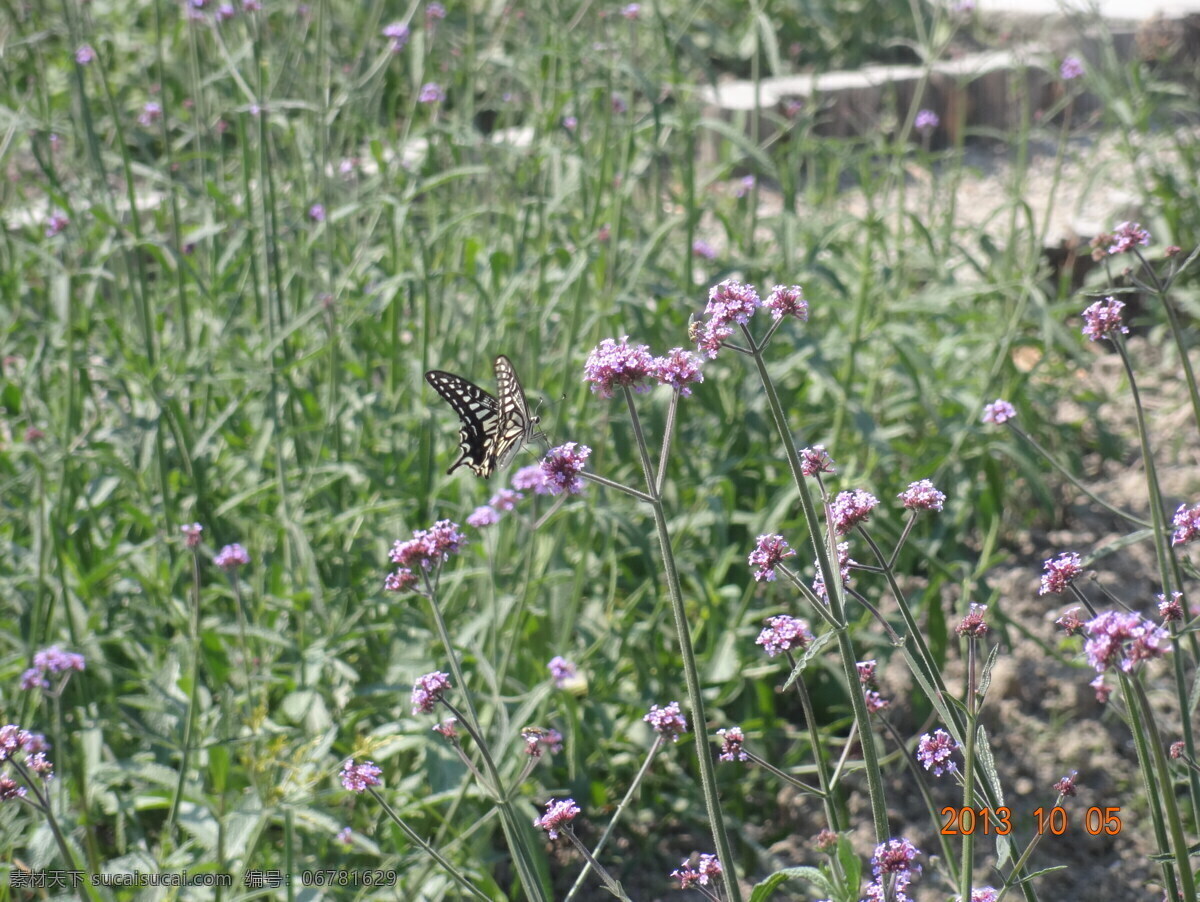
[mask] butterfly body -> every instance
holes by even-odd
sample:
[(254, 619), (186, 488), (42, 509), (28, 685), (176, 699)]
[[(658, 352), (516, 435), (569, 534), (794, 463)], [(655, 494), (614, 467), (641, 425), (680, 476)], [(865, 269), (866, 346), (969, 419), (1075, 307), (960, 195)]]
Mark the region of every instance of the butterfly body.
[(496, 469), (506, 466), (535, 434), (540, 418), (530, 414), (522, 387), (510, 360), (503, 355), (496, 357), (494, 365), (498, 398), (463, 377), (440, 370), (432, 370), (425, 373), (426, 381), (448, 402), (460, 419), (460, 455), (447, 472), (451, 473), (464, 463), (480, 477), (489, 478)]

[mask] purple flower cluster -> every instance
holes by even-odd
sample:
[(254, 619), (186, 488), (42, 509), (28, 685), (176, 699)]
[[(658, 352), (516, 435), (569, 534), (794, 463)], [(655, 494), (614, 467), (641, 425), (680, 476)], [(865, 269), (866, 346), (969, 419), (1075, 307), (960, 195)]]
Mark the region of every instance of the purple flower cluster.
[(144, 127), (148, 127), (162, 118), (163, 112), (161, 105), (153, 101), (148, 101), (144, 106), (137, 120), (139, 124)]
[(758, 567), (754, 575), (755, 581), (774, 581), (776, 577), (775, 569), (783, 560), (796, 554), (795, 550), (790, 548), (785, 539), (779, 534), (772, 535), (759, 535), (756, 548), (749, 556), (748, 561), (749, 565)]
[(386, 26), (382, 31), (383, 36), (389, 39), (391, 43), (391, 52), (397, 53), (403, 50), (409, 41), (410, 35), (410, 29), (404, 22), (393, 22)]
[(734, 324), (746, 324), (762, 302), (753, 287), (734, 280), (726, 280), (710, 289), (708, 302), (704, 312), (704, 321), (698, 330), (697, 340), (698, 348), (706, 352), (710, 358), (715, 358), (720, 348), (734, 333)]
[(817, 445), (805, 448), (800, 452), (802, 475), (808, 477), (814, 476), (818, 473), (836, 473), (834, 462), (823, 445)]
[(367, 788), (382, 785), (379, 776), (383, 771), (371, 761), (366, 761), (361, 764), (355, 764), (354, 759), (350, 758), (344, 762), (340, 775), (341, 783), (346, 790), (361, 793)]
[(1130, 251), (1136, 246), (1148, 246), (1151, 237), (1150, 233), (1135, 222), (1125, 221), (1116, 226), (1113, 233), (1110, 237), (1113, 243), (1107, 248), (1108, 255), (1116, 255)]
[(52, 686), (46, 675), (51, 674), (55, 675), (71, 671), (82, 672), (86, 667), (84, 657), (77, 653), (65, 652), (55, 644), (35, 653), (32, 666), (21, 675), (20, 685), (23, 690), (48, 689)]
[(199, 522), (182, 525), (180, 530), (184, 533), (185, 539), (185, 544), (188, 549), (194, 549), (200, 544), (203, 527)]
[(936, 129), (940, 123), (940, 118), (934, 111), (927, 109), (920, 109), (916, 115), (914, 122), (914, 126), (917, 131), (924, 132), (930, 132)]
[(66, 229), (70, 222), (69, 218), (61, 211), (55, 211), (50, 214), (46, 221), (44, 232), (45, 237), (50, 238), (60, 233)]
[(921, 764), (936, 776), (940, 776), (946, 772), (956, 770), (956, 765), (951, 756), (959, 746), (946, 730), (939, 728), (932, 734), (926, 733), (921, 736), (918, 745), (916, 755)]
[(441, 700), (445, 693), (450, 687), (449, 674), (435, 671), (421, 676), (415, 681), (411, 696), (412, 710), (413, 715), (432, 712), (436, 703)]
[(545, 830), (551, 840), (557, 839), (560, 830), (566, 829), (572, 820), (580, 813), (581, 809), (575, 804), (573, 799), (568, 798), (563, 800), (551, 799), (546, 803), (546, 812), (533, 821), (534, 826)]
[(237, 543), (224, 546), (214, 557), (214, 564), (223, 570), (230, 571), (250, 563), (250, 556), (244, 547)]
[(1060, 76), (1064, 81), (1076, 79), (1084, 74), (1084, 67), (1082, 61), (1078, 58), (1073, 56), (1069, 56), (1064, 58), (1060, 66)]
[(1121, 319), (1121, 312), (1125, 306), (1123, 302), (1109, 296), (1102, 301), (1097, 301), (1085, 309), (1082, 314), (1085, 324), (1082, 330), (1083, 334), (1093, 342), (1105, 337), (1111, 337), (1111, 333), (1118, 332), (1126, 334), (1130, 331), (1123, 323)]
[(719, 756), (719, 760), (731, 762), (735, 761), (744, 762), (750, 760), (748, 754), (744, 751), (743, 746), (745, 739), (742, 729), (737, 725), (729, 728), (717, 730), (717, 735), (723, 738), (722, 749)]
[(580, 494), (584, 488), (584, 482), (581, 476), (591, 452), (590, 447), (569, 442), (550, 450), (540, 463), (547, 492), (552, 495), (567, 494)]
[(763, 629), (756, 640), (756, 644), (763, 646), (769, 657), (774, 657), (779, 654), (797, 649), (803, 650), (815, 638), (805, 620), (792, 617), (788, 615), (778, 615), (767, 619), (768, 626)]
[(677, 743), (679, 735), (687, 731), (687, 720), (681, 713), (679, 703), (674, 701), (663, 707), (654, 704), (648, 713), (644, 716), (643, 720), (651, 725), (654, 730), (665, 738), (669, 738)]
[(584, 381), (591, 383), (591, 390), (602, 398), (611, 398), (617, 388), (630, 388), (639, 393), (649, 390), (648, 380), (654, 379), (660, 383), (670, 385), (684, 396), (691, 395), (690, 385), (703, 381), (700, 358), (682, 348), (674, 348), (662, 357), (656, 358), (652, 356), (647, 345), (628, 345), (628, 336), (623, 336), (619, 341), (609, 338), (603, 340), (590, 353), (584, 367)]
[(773, 320), (779, 320), (786, 316), (792, 316), (802, 321), (807, 321), (809, 313), (808, 303), (803, 296), (803, 288), (798, 285), (785, 286), (781, 285), (774, 285), (763, 305), (771, 311)]
[(720, 877), (723, 871), (719, 860), (716, 855), (706, 853), (699, 855), (696, 866), (692, 868), (690, 857), (681, 862), (681, 867), (671, 872), (670, 876), (680, 880), (682, 889), (687, 889), (697, 885), (706, 886), (715, 878)]
[(831, 506), (834, 528), (837, 535), (844, 535), (869, 518), (871, 512), (879, 503), (877, 498), (864, 490), (855, 490), (838, 493)]
[(1065, 552), (1057, 557), (1044, 561), (1044, 571), (1038, 595), (1053, 594), (1061, 594), (1075, 577), (1083, 571), (1080, 555), (1074, 552)]
[(1090, 664), (1102, 675), (1109, 667), (1116, 667), (1125, 672), (1131, 672), (1138, 662), (1165, 655), (1169, 648), (1164, 644), (1169, 641), (1170, 635), (1165, 629), (1135, 612), (1110, 611), (1099, 613), (1084, 626), (1088, 636), (1085, 642), (1084, 650)]
[(957, 634), (977, 638), (981, 637), (988, 632), (989, 628), (984, 619), (988, 605), (972, 602), (969, 607), (969, 612), (960, 622), (956, 628)]
[(551, 676), (558, 688), (564, 688), (577, 676), (577, 667), (573, 662), (561, 656), (555, 656), (547, 664)]
[[(19, 753), (24, 759), (16, 765), (20, 775), (27, 777), (29, 773), (37, 774), (45, 783), (54, 778), (53, 764), (45, 754), (50, 746), (43, 735), (25, 730), (15, 724), (8, 724), (0, 728), (0, 762), (15, 760)], [(0, 801), (16, 800), (27, 795), (27, 787), (5, 773), (0, 775)]]
[(913, 863), (919, 852), (911, 842), (904, 838), (889, 840), (877, 846), (872, 857), (872, 871), (875, 878), (865, 887), (868, 902), (911, 902), (906, 890), (914, 878), (921, 873), (921, 867)]
[(389, 556), (392, 561), (403, 568), (411, 570), (417, 567), (429, 570), (449, 559), (450, 555), (459, 552), (467, 542), (466, 537), (458, 531), (458, 525), (449, 520), (440, 520), (427, 530), (414, 530), (412, 539), (403, 541), (398, 540), (394, 543)]
[(1185, 505), (1180, 505), (1173, 518), (1172, 524), (1175, 529), (1172, 538), (1172, 544), (1183, 544), (1194, 540), (1200, 533), (1200, 505), (1190, 508)]
[(916, 511), (942, 511), (945, 499), (945, 495), (933, 486), (929, 479), (925, 479), (911, 483), (907, 489), (898, 496), (902, 501), (905, 508)]
[[(851, 584), (850, 566), (857, 566), (857, 562), (849, 557), (850, 542), (844, 542), (837, 545), (837, 554), (840, 577), (843, 587)], [(828, 602), (824, 577), (815, 561), (816, 573), (812, 585), (813, 592), (823, 601)]]
[(1009, 402), (1003, 399), (998, 398), (992, 403), (985, 405), (982, 421), (986, 423), (999, 425), (1004, 423), (1016, 416), (1016, 411), (1013, 405)]

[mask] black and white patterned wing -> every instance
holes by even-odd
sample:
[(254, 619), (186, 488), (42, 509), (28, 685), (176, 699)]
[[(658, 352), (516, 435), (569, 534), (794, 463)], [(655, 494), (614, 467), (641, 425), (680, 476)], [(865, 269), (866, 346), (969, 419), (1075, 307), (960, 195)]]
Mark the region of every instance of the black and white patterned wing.
[(501, 421), (501, 408), (496, 398), (463, 377), (440, 370), (432, 370), (425, 373), (426, 381), (449, 403), (460, 419), (460, 456), (447, 470), (448, 475), (464, 463), (478, 475), (486, 479), (495, 471), (497, 462), (495, 451), (497, 428)]
[(493, 459), (496, 467), (503, 467), (510, 463), (523, 446), (534, 436), (540, 418), (530, 414), (526, 398), (519, 379), (511, 362), (505, 355), (496, 357), (494, 368), (497, 383), (498, 405), (498, 422), (494, 439)]

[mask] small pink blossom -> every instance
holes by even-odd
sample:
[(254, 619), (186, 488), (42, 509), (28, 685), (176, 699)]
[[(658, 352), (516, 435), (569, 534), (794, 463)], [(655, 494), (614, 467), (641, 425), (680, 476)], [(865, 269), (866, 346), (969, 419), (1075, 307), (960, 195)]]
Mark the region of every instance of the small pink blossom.
[(995, 401), (985, 406), (982, 421), (986, 423), (999, 425), (1004, 423), (1016, 416), (1016, 411), (1013, 405), (1009, 402), (1003, 399), (996, 399)]

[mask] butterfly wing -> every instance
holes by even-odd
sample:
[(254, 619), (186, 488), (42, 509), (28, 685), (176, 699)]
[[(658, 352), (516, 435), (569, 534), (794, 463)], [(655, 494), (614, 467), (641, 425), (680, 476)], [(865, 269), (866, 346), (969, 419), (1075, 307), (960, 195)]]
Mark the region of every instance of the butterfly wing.
[(530, 415), (526, 398), (519, 379), (511, 362), (505, 355), (499, 355), (494, 364), (498, 397), (498, 418), (494, 439), (492, 455), (496, 467), (505, 467), (533, 436), (541, 418)]
[(464, 463), (478, 475), (486, 479), (490, 477), (498, 465), (495, 450), (497, 429), (502, 420), (501, 407), (496, 398), (463, 377), (440, 370), (432, 370), (425, 373), (426, 381), (448, 402), (460, 419), (460, 456), (447, 470), (448, 475)]

